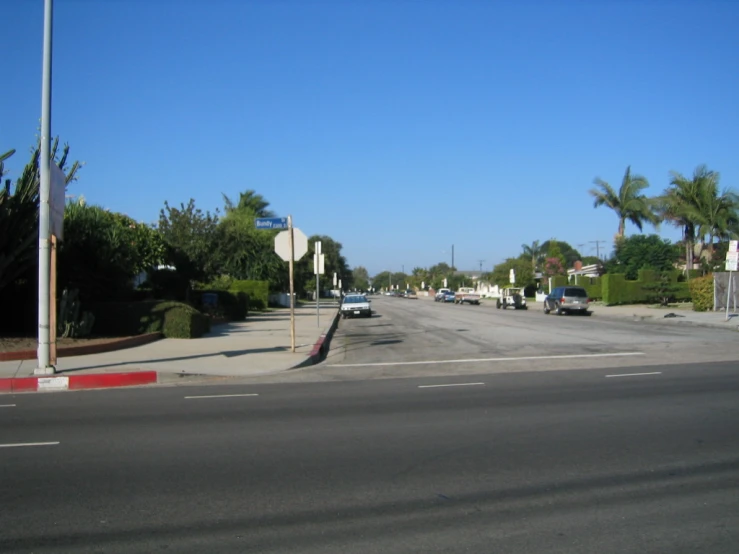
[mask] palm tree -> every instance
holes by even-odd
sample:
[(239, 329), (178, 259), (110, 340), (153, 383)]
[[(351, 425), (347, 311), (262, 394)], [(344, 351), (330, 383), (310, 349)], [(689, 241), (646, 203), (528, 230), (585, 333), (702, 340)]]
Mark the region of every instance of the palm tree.
[(534, 240), (531, 244), (532, 245), (522, 244), (523, 254), (524, 255), (531, 258), (532, 267), (534, 271), (535, 271), (543, 256), (543, 251), (538, 240)]
[(604, 205), (612, 209), (616, 214), (619, 221), (618, 230), (616, 236), (617, 240), (624, 237), (626, 220), (630, 221), (641, 231), (645, 222), (657, 226), (660, 221), (653, 208), (653, 201), (640, 192), (649, 187), (647, 179), (640, 175), (632, 174), (628, 165), (618, 192), (608, 182), (596, 177), (593, 182), (600, 188), (589, 189), (589, 193), (594, 197), (594, 208)]
[(274, 212), (268, 209), (269, 203), (265, 200), (263, 196), (250, 189), (240, 193), (238, 203), (234, 203), (228, 196), (222, 194), (225, 205), (225, 210), (227, 214), (236, 211), (249, 211), (253, 213), (255, 217), (275, 217)]
[(701, 254), (705, 247), (705, 236), (709, 234), (711, 244), (715, 236), (726, 237), (736, 222), (738, 205), (736, 195), (727, 191), (720, 195), (718, 191), (719, 173), (710, 170), (704, 165), (698, 165), (690, 179), (675, 171), (670, 172), (671, 177), (669, 186), (658, 200), (660, 214), (674, 225), (682, 228), (686, 254), (686, 270), (693, 269), (693, 261), (696, 240), (700, 240)]

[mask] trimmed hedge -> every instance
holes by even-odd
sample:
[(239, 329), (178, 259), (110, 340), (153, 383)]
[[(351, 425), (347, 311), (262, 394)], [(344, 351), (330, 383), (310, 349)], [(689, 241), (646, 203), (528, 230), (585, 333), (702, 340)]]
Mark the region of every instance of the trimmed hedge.
[(198, 338), (210, 330), (210, 318), (198, 311), (190, 305), (173, 301), (143, 301), (141, 302), (102, 302), (92, 305), (91, 310), (95, 317), (95, 334), (99, 336), (130, 336), (156, 332), (162, 332), (166, 338)]
[[(635, 280), (627, 280), (625, 274), (606, 274), (601, 277), (602, 283), (602, 298), (606, 305), (648, 303), (654, 292), (644, 288), (644, 285), (653, 284), (659, 282), (659, 272), (647, 269), (643, 269), (638, 272), (639, 278)], [(688, 301), (692, 298), (688, 282), (678, 282), (679, 272), (670, 273), (670, 282), (676, 287), (676, 291), (672, 295), (675, 301)]]
[[(221, 315), (230, 321), (242, 321), (247, 318), (249, 303), (249, 297), (246, 293), (220, 290), (193, 290), (190, 295), (192, 305), (201, 312), (216, 315)], [(203, 294), (213, 294), (217, 295), (217, 306), (213, 307), (203, 305)]]
[(714, 279), (712, 274), (692, 279), (688, 282), (693, 301), (693, 311), (706, 311), (714, 309)]
[(249, 303), (249, 308), (257, 310), (263, 310), (268, 307), (269, 287), (269, 281), (243, 280), (236, 280), (231, 283), (230, 292), (235, 293), (244, 293), (248, 295)]

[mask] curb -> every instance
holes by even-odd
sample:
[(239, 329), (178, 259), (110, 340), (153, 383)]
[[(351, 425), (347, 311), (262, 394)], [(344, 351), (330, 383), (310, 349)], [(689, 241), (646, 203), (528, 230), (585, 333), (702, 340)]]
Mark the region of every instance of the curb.
[(107, 388), (143, 385), (158, 383), (157, 372), (153, 371), (142, 371), (140, 372), (118, 373), (88, 374), (65, 376), (39, 377), (21, 377), (0, 379), (0, 393), (33, 392), (44, 392)]
[[(91, 345), (87, 345), (60, 347), (57, 350), (57, 357), (65, 357), (76, 356), (109, 352), (143, 345), (161, 339), (163, 336), (161, 332), (157, 332), (117, 339), (112, 339), (111, 341)], [(5, 361), (18, 361), (33, 360), (37, 358), (37, 354), (36, 350), (24, 350), (22, 351), (0, 352), (0, 362)]]
[(337, 310), (332, 322), (326, 332), (321, 335), (314, 345), (307, 359), (291, 369), (297, 369), (314, 365), (323, 360), (328, 353), (330, 346), (331, 340), (338, 326), (340, 318), (340, 312)]

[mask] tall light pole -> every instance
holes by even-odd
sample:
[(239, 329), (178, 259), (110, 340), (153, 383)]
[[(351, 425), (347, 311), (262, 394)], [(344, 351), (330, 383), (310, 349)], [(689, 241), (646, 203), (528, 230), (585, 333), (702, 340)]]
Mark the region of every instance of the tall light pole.
[(41, 129), (40, 146), (39, 235), (38, 310), (38, 364), (33, 374), (54, 374), (55, 368), (50, 363), (50, 200), (50, 166), (52, 59), (52, 42), (53, 0), (44, 0), (44, 19), (42, 81)]

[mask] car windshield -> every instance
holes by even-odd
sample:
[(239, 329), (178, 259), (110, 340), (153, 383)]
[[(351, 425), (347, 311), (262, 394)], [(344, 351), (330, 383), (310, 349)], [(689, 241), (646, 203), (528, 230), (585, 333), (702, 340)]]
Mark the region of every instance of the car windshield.
[(363, 303), (367, 302), (367, 301), (366, 297), (357, 295), (355, 296), (348, 296), (344, 298), (344, 303)]
[(580, 288), (575, 288), (569, 287), (571, 288), (566, 288), (565, 291), (564, 296), (581, 297), (588, 297), (587, 293), (584, 289)]

